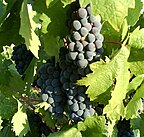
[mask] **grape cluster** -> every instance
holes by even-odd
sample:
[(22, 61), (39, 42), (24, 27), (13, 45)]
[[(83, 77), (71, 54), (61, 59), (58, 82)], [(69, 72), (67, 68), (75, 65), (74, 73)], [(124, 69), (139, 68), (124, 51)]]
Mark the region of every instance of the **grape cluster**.
[(42, 89), (42, 100), (45, 101), (46, 101), (51, 105), (48, 110), (55, 118), (62, 118), (64, 109), (63, 110), (63, 105), (62, 103), (64, 98), (63, 93), (61, 88), (61, 84), (59, 79), (60, 75), (60, 70), (58, 66), (59, 65), (55, 66), (55, 59), (53, 58), (49, 60), (48, 59), (47, 63), (41, 66), (38, 71), (38, 75), (39, 77), (37, 81), (37, 85)]
[[(74, 65), (69, 62), (67, 62), (66, 57), (66, 53), (69, 51), (65, 48), (61, 48), (60, 51), (60, 68), (61, 66), (60, 82), (61, 82), (63, 86), (63, 90), (64, 92), (67, 96), (67, 104), (69, 112), (68, 112), (70, 116), (73, 120), (77, 122), (78, 121), (82, 120), (87, 116), (93, 116), (94, 112), (94, 109), (93, 109), (90, 101), (86, 94), (85, 95), (86, 87), (84, 86), (78, 86), (75, 84), (77, 80), (81, 78), (81, 76), (79, 72), (79, 68), (75, 65)], [(86, 69), (88, 69), (86, 68), (82, 70), (84, 71), (83, 75), (87, 74), (86, 73)], [(89, 68), (89, 70), (88, 73), (90, 70)]]
[[(102, 43), (103, 41), (103, 37), (100, 32), (102, 26), (99, 19), (98, 21), (92, 14), (90, 5), (87, 5), (86, 8), (80, 8), (72, 13), (72, 19), (71, 23), (72, 27), (66, 43), (65, 47), (60, 48), (59, 55), (59, 64), (55, 67), (53, 61), (47, 63), (42, 66), (38, 71), (38, 78), (37, 82), (38, 86), (42, 89), (42, 100), (48, 102), (51, 106), (48, 111), (52, 113), (52, 115), (58, 118), (62, 116), (64, 111), (68, 114), (70, 118), (77, 122), (84, 119), (88, 116), (93, 116), (95, 111), (91, 101), (85, 93), (88, 88), (84, 86), (80, 86), (76, 85), (76, 81), (80, 79), (88, 74), (92, 72), (89, 66), (90, 63), (94, 62), (99, 60), (103, 51)], [(65, 111), (64, 108), (68, 108)], [(68, 103), (63, 103), (65, 101)]]
[(119, 121), (117, 125), (118, 133), (118, 135), (116, 136), (121, 137), (134, 137), (134, 133), (131, 131), (130, 126), (130, 120), (126, 120), (124, 119), (123, 121)]
[(16, 65), (17, 71), (18, 71), (20, 75), (24, 75), (25, 70), (26, 70), (33, 58), (33, 54), (29, 51), (27, 49), (25, 44), (21, 44), (21, 45), (14, 47), (13, 50), (12, 60), (14, 60)]
[(41, 118), (37, 113), (36, 115), (33, 111), (29, 111), (27, 112), (28, 120), (31, 132), (25, 136), (28, 137), (33, 137), (31, 136), (36, 137), (41, 137), (43, 133), (46, 137), (47, 136), (51, 133), (51, 131), (45, 123), (43, 123)]
[(100, 59), (102, 52), (103, 52), (102, 43), (104, 39), (103, 35), (101, 34), (100, 33), (100, 32), (102, 25), (99, 19), (92, 15), (92, 10), (90, 4), (89, 4), (84, 8), (80, 8), (76, 11), (74, 11), (72, 15), (72, 19), (70, 25), (72, 26), (71, 31), (71, 33), (67, 40), (69, 40), (68, 47), (69, 52), (67, 53), (66, 58), (68, 62), (72, 62), (77, 66), (80, 68), (85, 68), (91, 63)]

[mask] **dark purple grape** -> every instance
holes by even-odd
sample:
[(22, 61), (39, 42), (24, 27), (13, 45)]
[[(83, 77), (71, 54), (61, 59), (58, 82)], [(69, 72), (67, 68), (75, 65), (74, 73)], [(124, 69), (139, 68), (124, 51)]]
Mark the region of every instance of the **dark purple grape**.
[(81, 34), (80, 36), (79, 32), (76, 31), (73, 33), (73, 37), (75, 41), (79, 41), (81, 38)]
[(88, 65), (88, 61), (85, 59), (81, 60), (78, 60), (77, 63), (78, 67), (83, 68), (84, 68)]
[(46, 94), (42, 94), (42, 99), (45, 103), (48, 99), (48, 95)]
[(94, 43), (90, 43), (86, 46), (87, 50), (91, 51), (95, 51), (96, 49), (95, 44)]
[(79, 30), (81, 28), (81, 24), (78, 20), (74, 20), (73, 23), (73, 27), (75, 30)]
[(82, 18), (80, 21), (83, 26), (85, 26), (88, 22), (87, 18)]
[(71, 42), (70, 44), (69, 42), (68, 48), (70, 51), (74, 51), (75, 42)]
[(88, 34), (87, 39), (90, 43), (94, 42), (95, 40), (95, 35), (93, 34)]
[(86, 27), (82, 27), (80, 30), (80, 34), (83, 36), (87, 36), (88, 32), (89, 32), (87, 28)]
[(81, 43), (77, 41), (75, 47), (76, 51), (77, 51), (81, 52), (83, 49), (83, 47), (82, 43)]
[(78, 11), (78, 16), (81, 18), (85, 18), (87, 16), (87, 12), (86, 9), (82, 8), (79, 8)]
[(89, 3), (86, 7), (86, 8), (88, 15), (92, 15), (92, 9), (90, 4)]

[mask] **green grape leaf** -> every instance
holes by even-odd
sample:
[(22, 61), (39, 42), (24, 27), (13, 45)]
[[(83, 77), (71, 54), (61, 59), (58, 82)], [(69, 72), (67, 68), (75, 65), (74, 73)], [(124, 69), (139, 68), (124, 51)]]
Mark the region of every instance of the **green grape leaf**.
[(139, 129), (140, 131), (140, 136), (143, 137), (144, 135), (144, 129), (143, 131), (144, 127), (144, 114), (140, 114), (142, 115), (136, 117), (136, 118), (131, 119), (131, 121), (130, 122), (134, 130)]
[(1, 132), (0, 133), (0, 137), (15, 137), (14, 132), (13, 133), (10, 126), (5, 126)]
[(143, 28), (141, 29), (140, 30), (138, 26), (132, 33), (130, 36), (130, 37), (129, 41), (128, 46), (131, 47), (131, 51), (130, 56), (128, 60), (130, 64), (130, 69), (133, 74), (137, 75), (144, 74), (144, 58), (143, 54), (144, 50), (144, 39), (143, 34), (144, 36), (144, 30)]
[(11, 11), (13, 6), (16, 2), (18, 0), (6, 1), (6, 2), (1, 0), (0, 3), (0, 25), (1, 25), (7, 16), (10, 11)]
[(121, 37), (122, 35), (121, 40), (122, 41), (123, 41), (127, 34), (128, 30), (128, 24), (126, 19), (124, 19), (124, 21), (122, 25), (122, 32)]
[(87, 136), (94, 137), (106, 137), (106, 133), (107, 131), (105, 125), (106, 122), (104, 116), (99, 116), (95, 115), (92, 117), (87, 116), (85, 120), (82, 124), (82, 122), (78, 123), (78, 124), (77, 126), (79, 131), (83, 131), (82, 132), (83, 137), (89, 137)]
[(13, 126), (12, 128), (15, 133), (16, 136), (22, 137), (27, 134), (27, 133), (30, 129), (29, 126), (26, 112), (24, 111), (24, 107), (22, 103), (21, 102), (17, 100), (18, 104), (18, 110), (14, 115), (12, 118), (11, 124), (12, 122)]
[[(0, 27), (0, 51), (2, 51), (2, 46), (5, 45), (11, 45), (12, 43), (16, 45), (21, 43), (22, 41), (23, 43), (23, 39), (19, 34), (20, 22), (20, 18), (19, 11), (20, 13), (21, 3), (23, 2), (14, 0), (13, 1), (9, 1), (9, 4), (7, 6), (7, 11), (6, 16), (3, 20), (3, 22)], [(9, 15), (9, 16), (7, 15), (8, 13)], [(9, 13), (10, 11), (10, 15)]]
[(139, 28), (138, 26), (132, 33), (130, 36), (130, 37), (129, 41), (128, 46), (138, 49), (143, 49), (144, 47), (144, 36), (143, 38), (144, 32), (144, 28), (140, 29)]
[(0, 116), (3, 118), (7, 119), (11, 118), (16, 111), (17, 109), (17, 103), (15, 99), (7, 95), (7, 96), (5, 95), (7, 93), (10, 94), (7, 92), (12, 92), (10, 91), (5, 90), (2, 92), (6, 91), (5, 92), (5, 94), (4, 94), (1, 92), (1, 86), (0, 89)]
[(2, 0), (0, 2), (0, 21), (2, 17), (6, 11), (6, 6), (2, 1)]
[[(95, 15), (99, 14), (101, 15), (103, 20), (106, 21), (108, 21), (116, 31), (119, 31), (121, 28), (123, 22), (126, 16), (128, 16), (128, 9), (131, 8), (135, 8), (135, 0), (115, 0), (117, 1), (113, 0), (91, 0), (93, 12)], [(80, 2), (81, 6), (86, 6), (89, 2), (90, 4), (90, 0), (82, 0), (84, 1)]]
[(65, 131), (61, 131), (53, 133), (52, 133), (47, 137), (82, 137), (81, 132), (80, 134), (80, 130), (79, 132), (78, 129), (74, 127), (71, 128)]
[(137, 89), (141, 84), (144, 80), (144, 74), (140, 75), (139, 75), (132, 79), (133, 80), (129, 83), (127, 91), (127, 94), (129, 94), (134, 91), (137, 90)]
[(68, 33), (68, 28), (66, 24), (68, 18), (67, 13), (68, 8), (71, 1), (72, 0), (66, 0), (68, 1), (62, 0), (55, 1), (51, 0), (40, 0), (42, 1), (37, 1), (32, 5), (34, 5), (34, 9), (40, 13), (42, 13), (41, 17), (40, 15), (40, 19), (42, 22), (42, 33), (44, 33), (42, 37), (44, 48), (44, 49), (49, 56), (58, 56), (59, 52), (59, 48), (64, 45), (62, 43), (61, 45), (61, 40), (66, 37), (66, 36)]
[[(88, 87), (86, 93), (91, 100), (93, 100), (97, 99), (97, 96), (104, 93), (105, 92), (112, 86), (115, 76), (116, 78), (117, 72), (117, 71), (122, 69), (126, 64), (125, 70), (127, 69), (127, 65), (126, 61), (129, 55), (129, 50), (124, 46), (122, 46), (122, 47), (118, 52), (114, 58), (108, 63), (106, 63), (96, 62), (90, 65), (91, 69), (92, 69), (93, 73), (88, 74), (88, 75), (80, 80), (77, 81), (78, 85), (84, 85)], [(125, 75), (125, 72), (124, 73)]]
[(0, 132), (1, 130), (3, 127), (2, 128), (2, 123), (3, 121), (1, 115), (0, 118)]
[(128, 11), (128, 16), (126, 18), (129, 25), (134, 26), (138, 20), (140, 16), (140, 12), (143, 6), (142, 2), (140, 1), (142, 0), (135, 0), (135, 8), (130, 9), (132, 8), (130, 8)]
[(34, 55), (37, 59), (38, 57), (39, 59), (38, 54), (39, 47), (41, 44), (39, 40), (39, 37), (35, 34), (33, 26), (35, 26), (35, 24), (33, 20), (32, 19), (32, 15), (31, 17), (29, 13), (28, 15), (27, 3), (26, 0), (24, 0), (22, 4), (21, 10), (20, 12), (21, 24), (19, 32), (25, 40), (25, 43), (28, 49), (30, 49), (30, 50)]
[(126, 117), (127, 119), (136, 117), (138, 114), (138, 110), (142, 110), (143, 109), (142, 105), (142, 101), (141, 98), (144, 98), (144, 82), (140, 87), (140, 88), (136, 90), (136, 92), (133, 97), (127, 105), (125, 109)]
[(114, 119), (119, 120), (121, 115), (122, 116), (124, 117), (124, 108), (123, 99), (125, 99), (127, 90), (130, 77), (130, 74), (128, 70), (128, 63), (127, 61), (129, 53), (126, 58), (122, 61), (121, 65), (118, 69), (116, 73), (116, 84), (114, 90), (112, 92), (111, 96), (112, 96), (110, 100), (109, 99), (109, 104), (107, 105), (106, 106), (103, 111), (104, 111), (103, 113), (107, 114), (107, 115), (110, 119), (114, 120), (116, 120)]

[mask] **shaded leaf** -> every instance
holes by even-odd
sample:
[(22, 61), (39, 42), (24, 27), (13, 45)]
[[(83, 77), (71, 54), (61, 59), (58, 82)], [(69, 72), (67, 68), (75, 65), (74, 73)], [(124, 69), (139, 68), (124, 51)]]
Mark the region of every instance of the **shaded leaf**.
[(136, 90), (136, 92), (133, 97), (127, 105), (125, 109), (126, 113), (125, 111), (126, 115), (126, 117), (127, 119), (136, 117), (138, 114), (138, 110), (142, 110), (143, 106), (142, 108), (142, 102), (141, 98), (144, 98), (144, 82), (140, 87), (140, 88)]

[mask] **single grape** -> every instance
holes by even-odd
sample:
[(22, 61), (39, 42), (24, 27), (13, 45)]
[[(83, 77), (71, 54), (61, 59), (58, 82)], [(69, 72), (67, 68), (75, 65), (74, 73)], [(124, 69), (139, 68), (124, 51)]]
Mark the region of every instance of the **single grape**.
[(73, 103), (73, 101), (71, 100), (67, 100), (67, 103), (70, 107)]
[(88, 22), (87, 18), (82, 18), (80, 21), (83, 26), (85, 26)]
[(52, 84), (53, 87), (59, 87), (60, 85), (59, 79), (53, 79), (51, 84)]
[(73, 26), (75, 30), (79, 30), (81, 28), (81, 24), (78, 20), (74, 20), (73, 22)]
[(87, 36), (88, 32), (88, 29), (86, 27), (82, 27), (80, 30), (80, 34), (83, 36)]
[(88, 116), (90, 116), (90, 113), (88, 109), (85, 109), (83, 116), (85, 118)]
[(45, 103), (48, 99), (48, 95), (46, 94), (42, 94), (42, 99)]
[(83, 114), (83, 110), (79, 110), (75, 113), (79, 116), (82, 116)]
[(67, 79), (69, 79), (71, 74), (70, 72), (69, 74), (69, 72), (65, 70), (63, 74), (63, 76)]
[(79, 60), (78, 59), (77, 64), (80, 68), (84, 68), (88, 65), (88, 61), (85, 59), (81, 60)]
[(83, 60), (85, 58), (83, 53), (79, 53), (77, 56), (77, 57), (79, 60)]
[(94, 26), (98, 28), (100, 31), (102, 27), (102, 25), (100, 21), (99, 21), (95, 21), (94, 24)]
[(92, 15), (92, 9), (90, 4), (89, 3), (86, 7), (86, 8), (88, 15)]
[(89, 32), (90, 32), (92, 28), (92, 25), (89, 23), (88, 23), (84, 25), (85, 29), (86, 27)]
[(95, 41), (95, 35), (93, 34), (88, 34), (87, 36), (87, 40), (91, 43)]
[(73, 37), (75, 41), (79, 41), (81, 38), (81, 34), (80, 36), (79, 32), (76, 31), (73, 33)]
[(81, 94), (77, 96), (77, 98), (79, 102), (83, 102), (86, 98), (85, 94)]
[(80, 103), (79, 106), (80, 109), (82, 110), (86, 109), (86, 104), (82, 103)]
[(104, 38), (102, 34), (99, 33), (96, 35), (97, 39), (98, 40), (102, 42), (104, 41)]
[(77, 103), (75, 103), (71, 105), (71, 109), (75, 112), (79, 110), (79, 107)]
[(83, 47), (82, 43), (81, 43), (78, 41), (77, 40), (75, 47), (76, 50), (80, 52), (83, 50)]
[(95, 44), (94, 43), (90, 43), (86, 46), (87, 50), (91, 51), (95, 51), (96, 49)]
[(63, 85), (63, 89), (65, 90), (69, 90), (69, 82), (65, 82)]
[(78, 52), (69, 52), (68, 54), (68, 58), (71, 60), (75, 60), (78, 54)]
[(79, 8), (78, 11), (78, 16), (81, 18), (85, 18), (87, 16), (87, 12), (86, 9), (82, 8)]
[(69, 51), (74, 51), (75, 42), (72, 42), (68, 44), (68, 47)]
[(91, 15), (90, 17), (89, 15), (89, 22), (93, 23), (96, 22), (96, 17)]
[(53, 102), (54, 104), (54, 99), (51, 97), (48, 98), (48, 103), (52, 104)]
[(100, 31), (97, 27), (93, 27), (91, 31), (96, 37), (100, 32)]
[(52, 79), (47, 79), (45, 82), (46, 85), (49, 86), (51, 85)]
[(37, 83), (38, 86), (41, 87), (43, 83), (43, 80), (40, 78), (38, 78)]
[(86, 51), (86, 53), (85, 54), (87, 59), (93, 58), (94, 56), (94, 52), (92, 51)]
[(86, 47), (88, 44), (88, 42), (84, 40), (82, 41), (83, 47)]
[(102, 48), (102, 41), (101, 40), (96, 40), (95, 42), (97, 50), (98, 49)]

